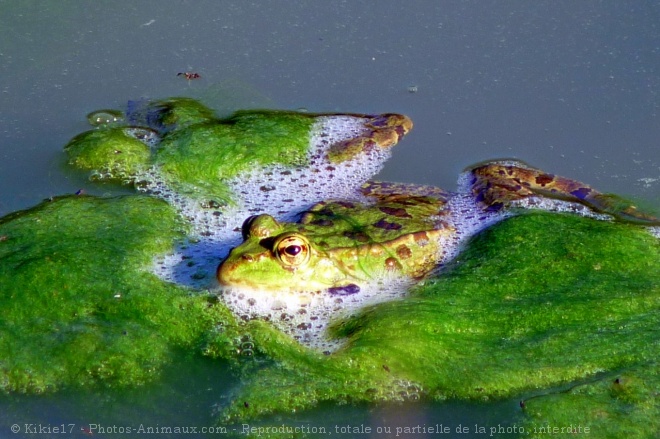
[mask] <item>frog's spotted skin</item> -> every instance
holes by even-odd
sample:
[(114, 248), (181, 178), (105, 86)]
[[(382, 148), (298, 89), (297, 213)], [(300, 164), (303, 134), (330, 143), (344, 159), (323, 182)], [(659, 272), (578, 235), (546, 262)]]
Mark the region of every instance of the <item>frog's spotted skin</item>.
[(657, 218), (640, 211), (634, 206), (615, 196), (601, 193), (590, 186), (581, 182), (552, 174), (533, 168), (520, 161), (491, 161), (475, 165), (469, 169), (470, 176), (470, 192), (489, 210), (498, 210), (526, 200), (543, 197), (553, 200), (562, 200), (579, 203), (598, 213), (604, 213), (622, 221), (652, 226), (659, 224)]
[(435, 187), (377, 182), (369, 182), (361, 188), (367, 202), (340, 200), (320, 202), (304, 213), (297, 223), (279, 223), (268, 215), (260, 215), (245, 221), (242, 242), (217, 269), (220, 282), (227, 287), (221, 294), (232, 310), (243, 319), (264, 318), (307, 345), (331, 352), (340, 346), (340, 341), (328, 339), (324, 333), (331, 321), (343, 318), (369, 305), (402, 297), (409, 285), (456, 256), (465, 241), (481, 230), (509, 216), (522, 207), (577, 213), (601, 219), (617, 219), (649, 225), (660, 225), (657, 219), (639, 212), (631, 205), (615, 206), (606, 201), (612, 198), (576, 181), (551, 175), (520, 162), (508, 160), (490, 162), (473, 166), (460, 177), (459, 192), (451, 194)]
[(352, 159), (361, 154), (365, 151), (374, 148), (383, 149), (387, 149), (393, 146), (400, 141), (402, 137), (412, 129), (412, 122), (408, 117), (397, 114), (383, 114), (383, 115), (372, 117), (362, 122), (367, 129), (360, 134), (342, 141), (333, 143), (328, 151), (327, 155), (330, 162), (339, 163)]

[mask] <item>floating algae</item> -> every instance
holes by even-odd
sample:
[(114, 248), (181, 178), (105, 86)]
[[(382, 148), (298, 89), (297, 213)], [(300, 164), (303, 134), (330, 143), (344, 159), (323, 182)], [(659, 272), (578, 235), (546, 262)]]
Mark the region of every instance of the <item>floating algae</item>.
[(233, 319), (222, 307), (209, 306), (209, 298), (203, 295), (191, 295), (186, 289), (161, 281), (146, 270), (154, 253), (166, 251), (184, 234), (185, 227), (168, 204), (142, 195), (106, 199), (84, 196), (71, 196), (44, 203), (32, 209), (8, 215), (0, 220), (0, 306), (3, 310), (0, 325), (0, 382), (4, 391), (29, 392), (52, 391), (68, 385), (89, 385), (100, 382), (112, 385), (135, 385), (154, 378), (163, 363), (168, 362), (175, 348), (197, 346), (211, 329)]
[[(0, 299), (4, 315), (0, 323), (0, 382), (4, 391), (43, 392), (75, 385), (136, 385), (151, 379), (182, 349), (241, 364), (242, 383), (230, 401), (221, 406), (220, 422), (242, 421), (277, 412), (289, 413), (327, 401), (341, 402), (462, 399), (488, 401), (520, 396), (525, 402), (526, 429), (548, 422), (567, 422), (558, 407), (583, 409), (579, 421), (606, 428), (624, 409), (634, 413), (632, 421), (620, 424), (620, 430), (635, 438), (653, 431), (658, 406), (646, 401), (657, 393), (658, 328), (660, 317), (660, 252), (657, 239), (638, 227), (558, 214), (528, 214), (507, 220), (473, 238), (463, 253), (438, 276), (417, 287), (408, 298), (367, 308), (358, 315), (334, 324), (333, 335), (348, 339), (346, 347), (329, 357), (307, 349), (262, 321), (238, 323), (224, 305), (207, 294), (164, 281), (150, 272), (153, 257), (169, 253), (192, 229), (181, 220), (179, 206), (143, 196), (106, 199), (81, 196), (61, 198), (0, 219)], [(88, 170), (106, 166), (111, 174), (121, 169), (129, 179), (153, 166), (163, 143), (150, 146), (124, 133), (125, 126), (95, 130), (121, 139), (121, 148), (110, 147), (94, 162), (90, 152), (67, 150), (76, 165), (89, 160)], [(207, 115), (199, 111), (188, 117), (187, 128), (209, 122)], [(177, 129), (146, 125), (164, 138)], [(576, 385), (571, 391), (552, 391), (568, 383)], [(217, 206), (199, 207), (210, 212), (224, 209)]]

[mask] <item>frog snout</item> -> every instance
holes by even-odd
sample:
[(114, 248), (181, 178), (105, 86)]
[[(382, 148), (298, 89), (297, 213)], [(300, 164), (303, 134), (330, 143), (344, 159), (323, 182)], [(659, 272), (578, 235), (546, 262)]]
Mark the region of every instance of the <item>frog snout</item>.
[(250, 254), (245, 254), (238, 256), (232, 255), (233, 249), (227, 257), (220, 264), (217, 269), (216, 276), (220, 284), (226, 286), (231, 286), (243, 283), (241, 278), (236, 276), (236, 270), (241, 267), (247, 262), (252, 262), (256, 259)]

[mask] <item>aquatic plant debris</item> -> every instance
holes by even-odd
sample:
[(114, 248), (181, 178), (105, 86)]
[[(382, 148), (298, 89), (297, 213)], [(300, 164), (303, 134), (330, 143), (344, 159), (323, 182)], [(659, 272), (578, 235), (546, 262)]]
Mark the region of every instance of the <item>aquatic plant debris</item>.
[[(0, 219), (0, 379), (4, 392), (46, 392), (69, 386), (134, 386), (153, 379), (178, 351), (195, 352), (235, 364), (243, 379), (229, 401), (219, 394), (219, 423), (238, 422), (312, 407), (322, 401), (351, 402), (464, 399), (487, 401), (515, 397), (524, 400), (525, 427), (570, 420), (559, 412), (580, 411), (583, 421), (608, 427), (607, 417), (616, 420), (623, 405), (635, 413), (626, 435), (639, 438), (657, 423), (658, 407), (646, 401), (658, 392), (657, 367), (660, 314), (660, 251), (657, 239), (641, 227), (553, 213), (532, 213), (506, 220), (476, 236), (452, 264), (417, 288), (406, 299), (375, 305), (332, 326), (333, 335), (349, 340), (344, 348), (329, 356), (305, 348), (264, 321), (237, 322), (226, 306), (203, 290), (166, 281), (153, 274), (153, 258), (172, 253), (183, 266), (187, 263), (181, 241), (204, 230), (187, 223), (181, 203), (139, 195), (114, 198), (67, 196)], [(142, 131), (125, 133), (128, 127), (102, 127), (83, 136), (100, 136), (86, 147), (72, 143), (68, 149), (73, 164), (113, 175), (121, 171), (135, 185), (143, 184), (133, 174), (148, 175), (164, 139), (178, 131), (167, 122), (144, 126)], [(201, 106), (172, 118), (188, 128), (213, 122)], [(218, 205), (196, 206), (204, 212), (226, 214), (228, 207)], [(115, 146), (105, 145), (104, 135), (120, 139)]]
[[(7, 392), (24, 392), (37, 393), (56, 390), (66, 386), (88, 386), (103, 383), (113, 386), (137, 385), (156, 377), (161, 366), (182, 348), (195, 350), (214, 329), (233, 322), (231, 314), (221, 307), (211, 306), (207, 295), (191, 294), (187, 289), (160, 281), (146, 269), (154, 254), (170, 249), (174, 241), (183, 237), (187, 227), (166, 203), (151, 197), (133, 196), (105, 199), (88, 196), (68, 196), (46, 202), (32, 209), (11, 214), (0, 219), (0, 284), (0, 307), (2, 311), (0, 322), (0, 390)], [(234, 348), (230, 330), (223, 332), (225, 344), (215, 335), (216, 352)]]

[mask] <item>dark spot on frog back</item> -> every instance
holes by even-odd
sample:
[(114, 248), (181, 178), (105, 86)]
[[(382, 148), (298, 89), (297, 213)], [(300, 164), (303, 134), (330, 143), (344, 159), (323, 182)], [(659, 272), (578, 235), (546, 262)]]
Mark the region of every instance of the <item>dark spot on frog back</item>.
[(541, 174), (535, 177), (535, 183), (543, 187), (548, 184), (554, 181), (555, 180), (555, 176), (551, 174)]
[(400, 244), (396, 249), (396, 253), (399, 258), (404, 259), (404, 260), (409, 258), (412, 256), (412, 252), (409, 247), (404, 244)]
[(383, 218), (373, 224), (374, 227), (379, 228), (386, 230), (400, 230), (402, 227), (402, 225), (397, 223), (387, 221)]
[(364, 233), (365, 232), (357, 231), (345, 231), (344, 233), (343, 231), (343, 236), (351, 240), (357, 241), (360, 242), (369, 242), (370, 240), (369, 236)]
[(580, 188), (570, 192), (573, 195), (580, 200), (584, 200), (592, 191), (592, 189), (588, 187), (582, 187)]
[(309, 224), (317, 226), (327, 227), (331, 227), (334, 225), (333, 221), (327, 218), (317, 218), (309, 223)]
[(426, 231), (424, 231), (414, 232), (413, 237), (414, 241), (420, 246), (426, 246), (430, 241), (429, 237)]
[(395, 258), (394, 257), (390, 257), (385, 260), (385, 269), (389, 271), (398, 270), (400, 270), (402, 267), (401, 263)]
[(351, 202), (347, 201), (337, 201), (336, 204), (342, 207), (349, 209), (353, 209), (355, 208), (355, 204)]
[(379, 207), (379, 210), (389, 215), (400, 218), (412, 218), (412, 216), (407, 212), (405, 208), (400, 207), (396, 207), (382, 206), (383, 207)]

